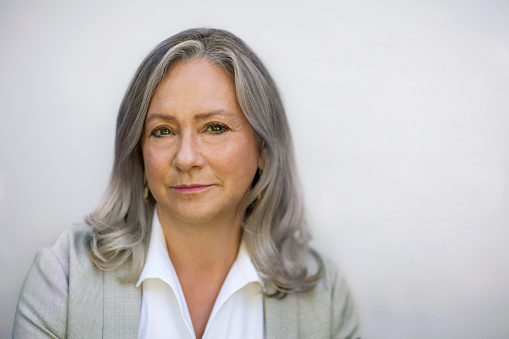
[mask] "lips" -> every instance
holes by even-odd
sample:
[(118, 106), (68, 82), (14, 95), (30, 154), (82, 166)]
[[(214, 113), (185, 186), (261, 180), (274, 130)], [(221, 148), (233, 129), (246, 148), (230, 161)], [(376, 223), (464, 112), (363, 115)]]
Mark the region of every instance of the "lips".
[(182, 185), (174, 186), (173, 188), (177, 191), (183, 193), (193, 193), (203, 191), (213, 186), (211, 185), (192, 184), (190, 185)]

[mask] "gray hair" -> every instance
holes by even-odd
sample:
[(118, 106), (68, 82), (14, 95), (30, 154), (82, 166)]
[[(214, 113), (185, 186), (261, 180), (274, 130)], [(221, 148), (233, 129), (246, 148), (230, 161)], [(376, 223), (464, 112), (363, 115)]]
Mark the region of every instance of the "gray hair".
[[(294, 155), (292, 139), (284, 108), (277, 88), (271, 76), (260, 60), (244, 42), (229, 32), (220, 29), (188, 29), (160, 43), (142, 62), (129, 86), (121, 104), (117, 119), (113, 173), (103, 201), (84, 221), (94, 229), (89, 246), (92, 261), (100, 268), (105, 270), (114, 269), (129, 261), (131, 265), (130, 273), (124, 280), (133, 282), (142, 271), (146, 257), (155, 202), (152, 196), (144, 200), (144, 174), (141, 137), (145, 119), (150, 101), (170, 64), (175, 61), (205, 58), (224, 69), (234, 79), (238, 101), (257, 138), (266, 158), (263, 172), (255, 177), (252, 187), (241, 209), (240, 217), (245, 241), (256, 269), (267, 287), (263, 290), (267, 296), (281, 298), (290, 293), (308, 291), (314, 287), (323, 275), (323, 264), (317, 254), (308, 248), (309, 234), (305, 220), (303, 204)], [(306, 268), (306, 256), (313, 254), (318, 263), (318, 271), (311, 275)]]

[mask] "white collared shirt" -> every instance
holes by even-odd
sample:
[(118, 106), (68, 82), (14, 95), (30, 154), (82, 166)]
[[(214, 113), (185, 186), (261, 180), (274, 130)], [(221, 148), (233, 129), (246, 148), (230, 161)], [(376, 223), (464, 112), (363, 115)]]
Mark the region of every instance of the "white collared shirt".
[[(139, 338), (173, 338), (192, 339), (196, 338), (187, 305), (179, 280), (168, 254), (164, 234), (156, 212), (155, 211), (152, 226), (151, 237), (146, 261), (142, 272), (136, 286), (142, 286), (141, 312), (139, 326)], [(244, 243), (241, 242), (238, 254), (220, 290), (207, 323), (202, 339), (231, 338), (262, 339), (264, 330), (263, 301), (261, 292), (262, 282), (251, 260)]]

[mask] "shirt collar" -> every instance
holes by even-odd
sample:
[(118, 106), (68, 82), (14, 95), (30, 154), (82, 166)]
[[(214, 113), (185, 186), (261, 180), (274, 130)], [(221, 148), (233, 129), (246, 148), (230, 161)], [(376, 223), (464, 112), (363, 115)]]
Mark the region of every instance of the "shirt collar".
[[(165, 237), (157, 213), (157, 208), (154, 208), (154, 215), (152, 221), (151, 235), (145, 265), (135, 287), (139, 287), (145, 279), (154, 278), (158, 278), (169, 284), (173, 290), (180, 289), (180, 284), (171, 260), (168, 254)], [(252, 282), (257, 282), (263, 287), (263, 283), (255, 267), (252, 262), (245, 243), (242, 239), (236, 259), (231, 268), (225, 281), (225, 283), (228, 281), (232, 288), (239, 289), (245, 285)]]
[[(154, 207), (154, 215), (152, 220), (151, 235), (145, 263), (144, 267), (136, 285), (138, 288), (145, 279), (154, 278), (160, 278), (168, 283), (172, 288), (176, 287), (172, 283), (172, 277), (166, 277), (169, 268), (174, 269), (168, 254), (165, 237), (157, 214), (157, 209)], [(162, 278), (170, 278), (170, 281), (166, 281), (167, 279)]]

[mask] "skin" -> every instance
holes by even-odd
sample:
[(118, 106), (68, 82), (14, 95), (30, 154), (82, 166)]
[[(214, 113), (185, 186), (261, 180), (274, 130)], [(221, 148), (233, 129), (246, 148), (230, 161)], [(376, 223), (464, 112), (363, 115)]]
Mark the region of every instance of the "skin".
[(166, 240), (169, 255), (175, 268), (184, 293), (197, 339), (202, 337), (216, 298), (230, 268), (236, 258), (242, 233), (239, 220), (239, 207), (248, 192), (257, 170), (263, 168), (264, 161), (252, 129), (238, 103), (234, 82), (224, 70), (204, 58), (190, 61), (181, 61), (171, 64), (149, 106), (142, 138), (142, 147), (146, 178), (151, 192), (157, 203), (157, 211)]

